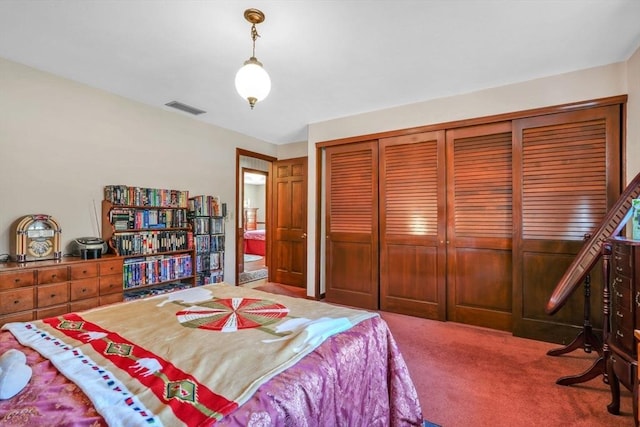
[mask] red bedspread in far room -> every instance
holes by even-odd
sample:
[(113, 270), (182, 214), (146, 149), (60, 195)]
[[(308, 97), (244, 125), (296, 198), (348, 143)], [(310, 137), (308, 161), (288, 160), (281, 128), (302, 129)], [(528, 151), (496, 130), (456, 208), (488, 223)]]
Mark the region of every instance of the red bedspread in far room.
[(256, 255), (265, 256), (266, 250), (266, 235), (265, 230), (248, 230), (244, 232), (244, 254), (252, 254)]
[[(165, 425), (174, 424), (170, 406), (177, 411), (182, 405), (192, 410), (191, 397), (199, 403), (198, 407), (218, 408), (219, 412), (205, 412), (206, 419), (195, 422), (190, 415), (182, 418), (187, 425), (242, 426), (315, 425), (422, 426), (422, 415), (416, 392), (405, 363), (385, 322), (376, 314), (336, 307), (329, 304), (218, 284), (146, 299), (141, 302), (126, 303), (19, 325), (17, 330), (38, 329), (37, 333), (18, 334), (49, 357), (51, 361), (29, 347), (21, 346), (8, 331), (0, 332), (0, 355), (10, 348), (22, 349), (35, 374), (23, 391), (9, 400), (0, 401), (0, 424), (19, 416), (24, 425), (38, 425), (45, 419), (48, 425), (106, 425), (109, 417), (91, 404), (90, 398), (102, 403), (109, 394), (86, 395), (71, 381), (63, 377), (53, 366), (67, 370), (72, 377), (85, 370), (108, 389), (117, 386), (114, 400), (123, 400), (123, 407), (113, 401), (106, 411), (133, 411), (134, 415), (109, 418), (114, 424), (158, 425), (161, 418)], [(284, 317), (271, 318), (261, 327), (238, 330), (245, 322), (237, 321), (228, 323), (216, 318), (203, 325), (202, 312), (231, 299), (253, 304), (267, 301), (269, 314), (278, 306)], [(239, 367), (248, 366), (250, 372), (262, 369), (256, 362), (256, 348), (272, 347), (276, 352), (265, 358), (271, 361), (287, 353), (285, 342), (291, 342), (295, 362), (268, 379), (244, 399), (233, 399), (239, 405), (221, 405), (228, 397), (244, 394), (245, 377)], [(192, 338), (174, 332), (177, 327), (202, 344), (184, 354), (184, 340)], [(122, 310), (145, 314), (127, 318), (124, 329), (119, 333)], [(175, 310), (175, 317), (191, 327), (165, 326)], [(148, 395), (155, 387), (162, 392), (156, 396), (168, 399), (163, 403)], [(196, 293), (210, 292), (214, 299), (202, 300)], [(179, 342), (172, 346), (160, 336), (170, 336)], [(123, 363), (131, 358), (137, 362), (128, 369)], [(227, 391), (223, 384), (229, 384), (240, 392)], [(94, 393), (85, 381), (77, 384)], [(134, 319), (153, 319), (148, 322), (132, 323)], [(137, 381), (149, 382), (149, 386), (138, 387)], [(109, 346), (113, 339), (118, 339), (119, 346)], [(345, 321), (354, 325), (346, 328), (340, 326)], [(256, 307), (248, 306), (254, 319)], [(228, 373), (234, 379), (229, 383), (224, 376)], [(308, 353), (304, 351), (309, 345), (316, 347)], [(329, 333), (329, 337), (320, 342), (315, 341)], [(241, 313), (244, 302), (233, 313)], [(251, 334), (265, 336), (256, 341)], [(253, 379), (247, 376), (246, 383), (254, 383)], [(74, 368), (64, 368), (68, 361)], [(310, 323), (299, 323), (307, 317)], [(296, 351), (307, 355), (297, 357)], [(221, 345), (209, 345), (212, 340)]]

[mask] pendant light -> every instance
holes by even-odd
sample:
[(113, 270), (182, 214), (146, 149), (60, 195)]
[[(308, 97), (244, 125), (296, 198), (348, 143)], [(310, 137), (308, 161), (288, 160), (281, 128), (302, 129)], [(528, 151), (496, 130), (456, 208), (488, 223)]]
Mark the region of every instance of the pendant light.
[(247, 9), (244, 13), (245, 19), (252, 24), (251, 29), (251, 36), (253, 44), (252, 56), (247, 60), (237, 73), (235, 79), (235, 84), (237, 92), (244, 98), (248, 100), (251, 109), (253, 109), (256, 103), (264, 99), (269, 94), (271, 87), (270, 77), (263, 67), (261, 62), (255, 57), (255, 44), (256, 40), (259, 35), (256, 29), (256, 24), (262, 23), (265, 18), (263, 12), (257, 9)]

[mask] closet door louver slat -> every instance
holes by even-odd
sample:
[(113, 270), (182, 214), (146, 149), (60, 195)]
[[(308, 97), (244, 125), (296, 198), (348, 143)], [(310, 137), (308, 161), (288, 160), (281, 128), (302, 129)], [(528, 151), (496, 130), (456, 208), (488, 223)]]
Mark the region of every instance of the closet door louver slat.
[(522, 231), (524, 239), (554, 239), (582, 241), (585, 235), (595, 229), (607, 211), (606, 172), (606, 124), (604, 118), (583, 123), (572, 123), (540, 128), (523, 129), (523, 195), (522, 212), (523, 224)]
[(512, 219), (512, 197), (511, 132), (501, 134), (459, 139), (455, 141), (454, 154), (455, 170), (454, 183), (455, 193), (454, 202), (455, 234), (456, 238), (467, 237), (485, 238), (490, 237), (511, 239), (513, 226)]

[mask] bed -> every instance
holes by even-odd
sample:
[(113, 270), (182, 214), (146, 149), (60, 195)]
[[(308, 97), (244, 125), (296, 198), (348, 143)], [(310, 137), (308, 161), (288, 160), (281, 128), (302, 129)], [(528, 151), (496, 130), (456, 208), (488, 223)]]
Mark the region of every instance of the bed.
[(265, 256), (265, 242), (265, 230), (246, 230), (244, 233), (244, 253), (256, 255)]
[(32, 322), (6, 324), (0, 334), (0, 355), (12, 347), (25, 352), (33, 376), (27, 387), (11, 399), (0, 401), (0, 425), (111, 425), (318, 426), (422, 426), (422, 415), (416, 392), (405, 363), (385, 322), (375, 313), (224, 284), (209, 285)]

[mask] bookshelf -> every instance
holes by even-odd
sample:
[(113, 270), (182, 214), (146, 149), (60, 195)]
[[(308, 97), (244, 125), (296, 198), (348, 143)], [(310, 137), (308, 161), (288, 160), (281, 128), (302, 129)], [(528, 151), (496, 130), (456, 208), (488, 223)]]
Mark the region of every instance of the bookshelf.
[(104, 187), (104, 199), (102, 203), (102, 237), (109, 245), (110, 251), (123, 258), (123, 292), (125, 301), (194, 286), (196, 282), (194, 263), (195, 253), (193, 243), (193, 235), (188, 218), (188, 191), (110, 185)]
[(188, 214), (193, 234), (195, 257), (196, 286), (211, 283), (218, 283), (224, 281), (225, 228), (222, 206), (218, 197), (202, 195), (188, 198)]

